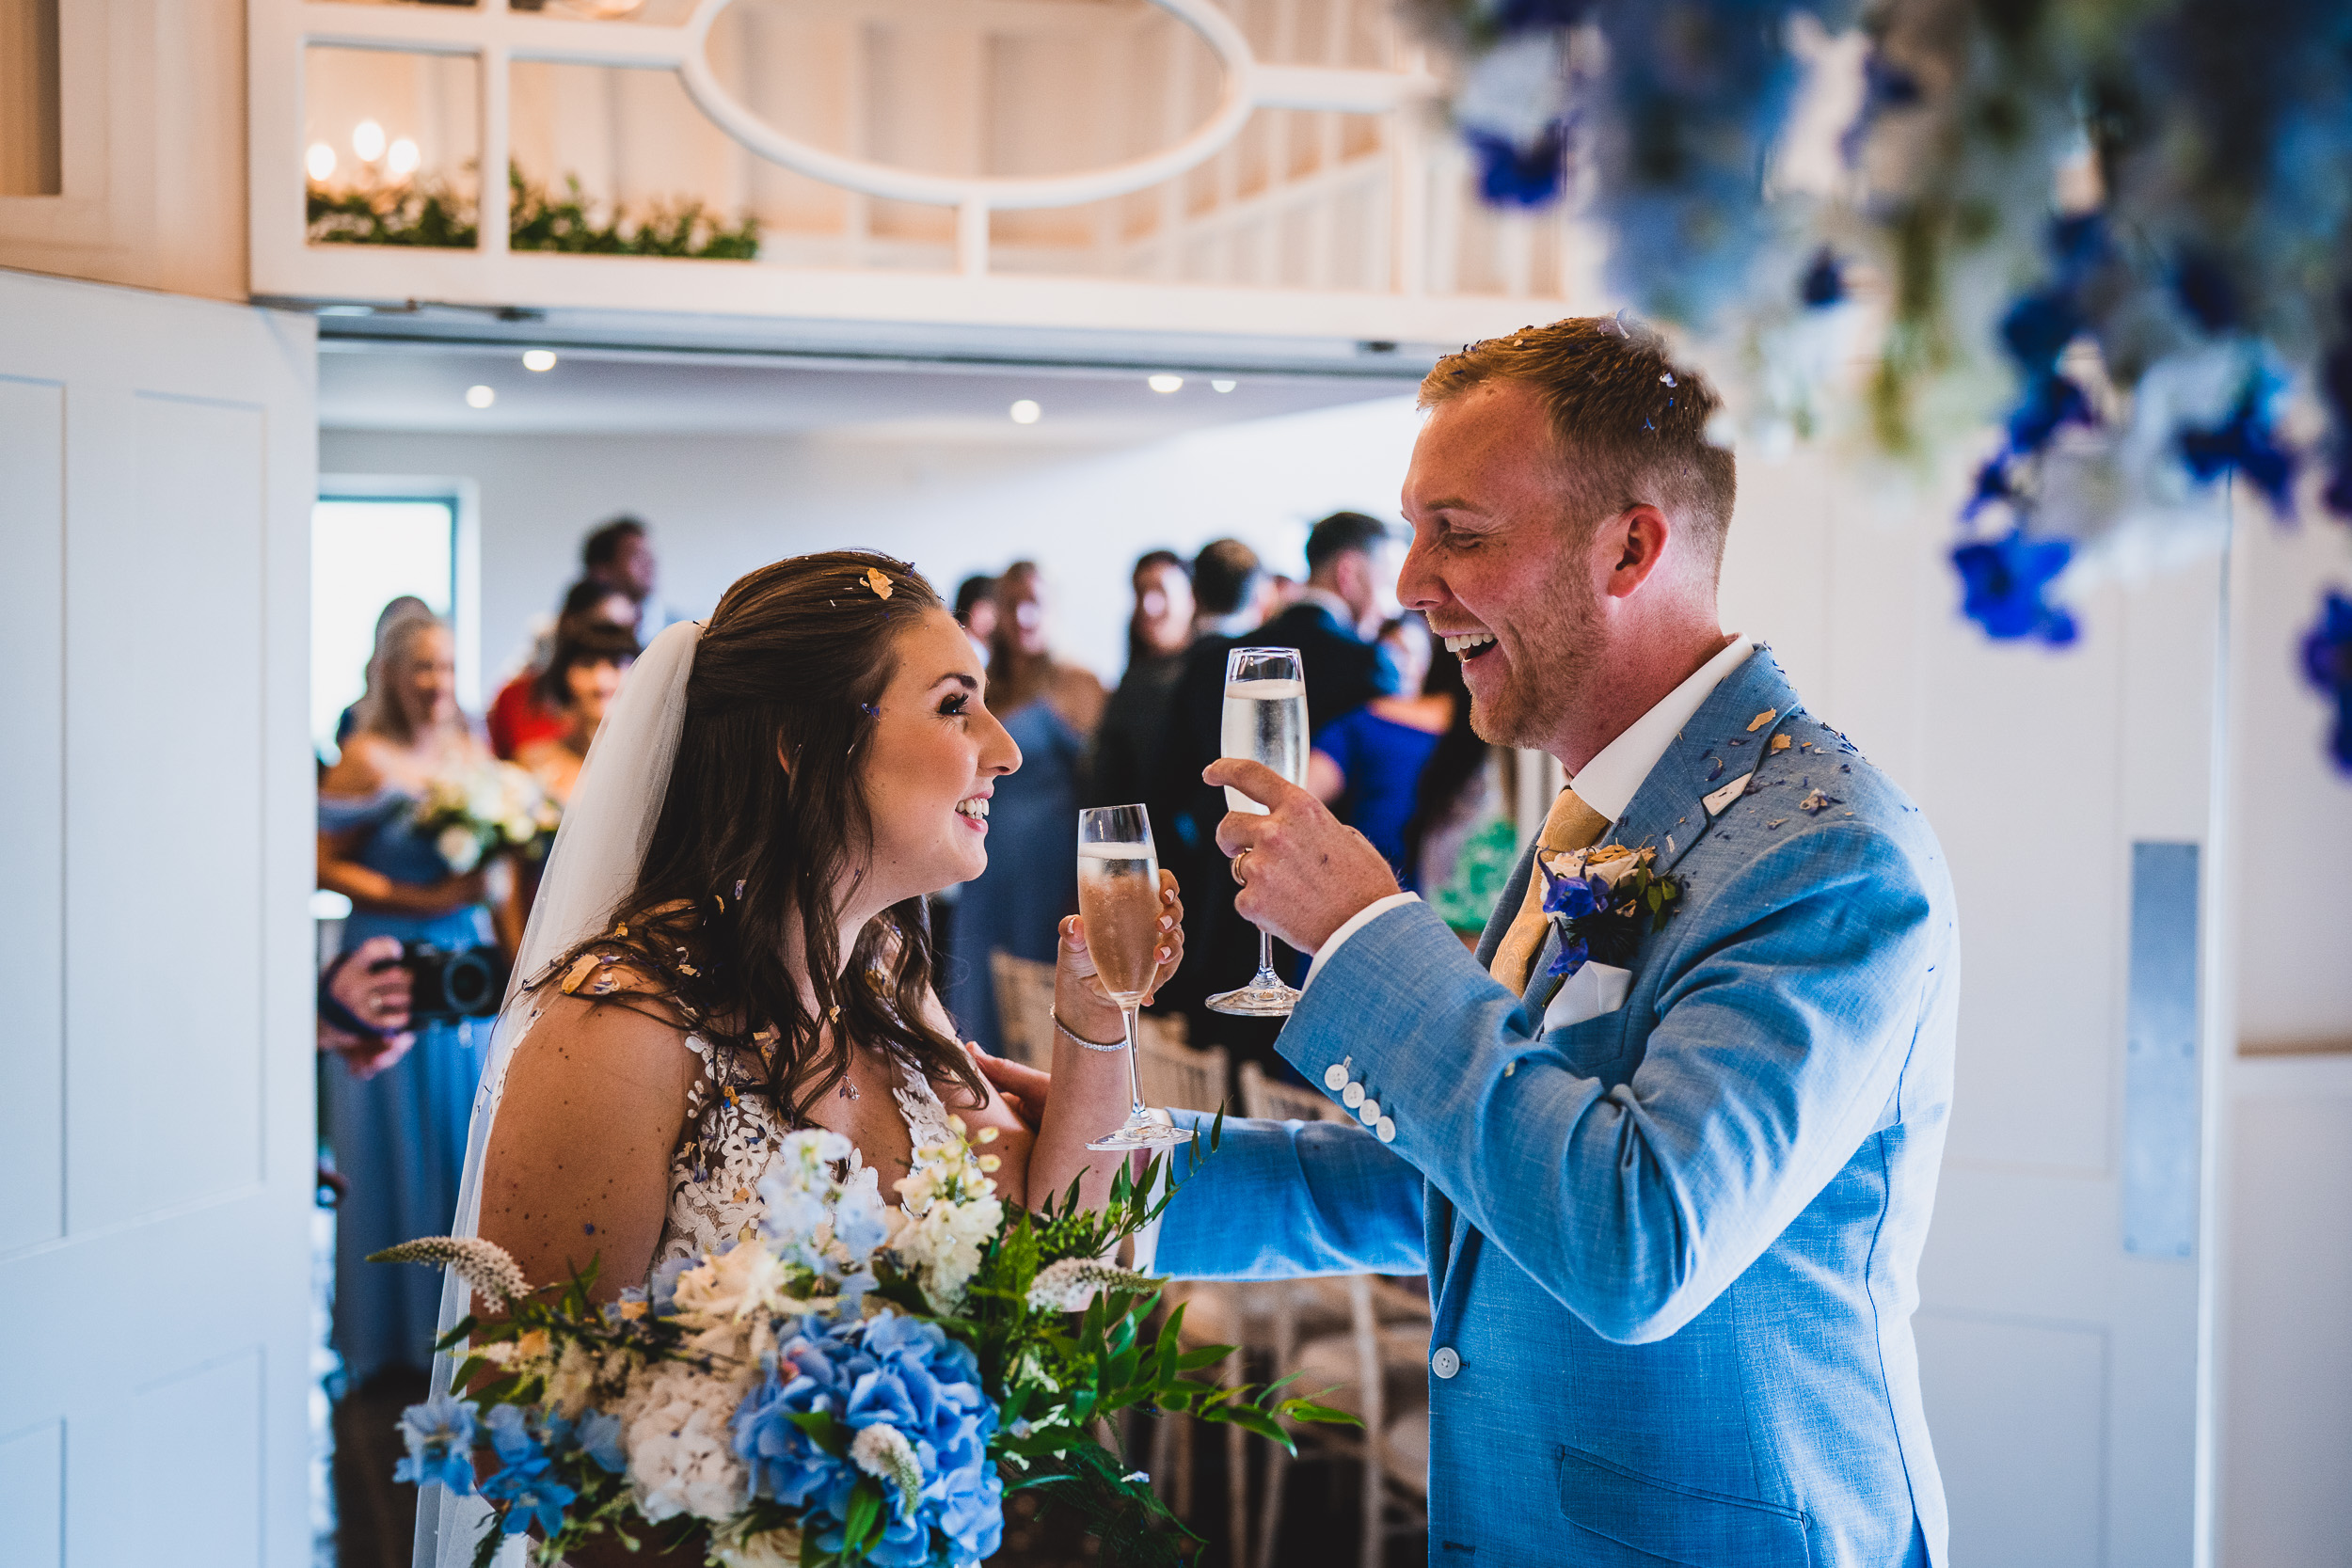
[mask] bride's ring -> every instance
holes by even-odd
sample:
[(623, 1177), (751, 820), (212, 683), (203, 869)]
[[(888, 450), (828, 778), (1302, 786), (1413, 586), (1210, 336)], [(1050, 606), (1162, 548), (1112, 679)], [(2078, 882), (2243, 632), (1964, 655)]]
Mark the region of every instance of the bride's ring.
[(1248, 884), (1243, 873), (1243, 861), (1254, 847), (1245, 846), (1234, 857), (1231, 864), (1232, 876), (1238, 886), (1245, 887)]

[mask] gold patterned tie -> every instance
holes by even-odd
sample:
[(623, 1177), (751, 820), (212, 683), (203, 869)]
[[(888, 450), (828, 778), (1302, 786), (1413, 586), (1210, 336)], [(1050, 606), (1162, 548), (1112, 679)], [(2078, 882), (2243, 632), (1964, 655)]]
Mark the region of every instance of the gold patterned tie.
[[(1525, 991), (1531, 967), (1546, 940), (1548, 918), (1542, 907), (1547, 883), (1540, 863), (1532, 866), (1525, 895), (1490, 964), (1490, 974), (1517, 995)], [(1569, 788), (1564, 788), (1550, 808), (1537, 840), (1538, 852), (1558, 853), (1590, 848), (1609, 827), (1611, 821), (1589, 807)]]

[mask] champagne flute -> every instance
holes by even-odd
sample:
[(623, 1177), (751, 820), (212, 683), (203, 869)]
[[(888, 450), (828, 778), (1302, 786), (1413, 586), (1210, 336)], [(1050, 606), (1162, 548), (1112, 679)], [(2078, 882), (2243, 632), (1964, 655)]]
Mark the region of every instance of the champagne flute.
[(1146, 807), (1136, 804), (1085, 809), (1079, 813), (1077, 842), (1078, 891), (1088, 946), (1103, 986), (1123, 1013), (1132, 1106), (1126, 1124), (1086, 1147), (1099, 1150), (1126, 1150), (1171, 1147), (1188, 1135), (1144, 1106), (1136, 1061), (1137, 1010), (1154, 974), (1162, 935), (1158, 924), (1162, 910), (1158, 864)]
[[(1305, 786), (1308, 764), (1308, 714), (1299, 651), (1292, 648), (1242, 647), (1230, 653), (1221, 726), (1222, 756), (1258, 761), (1292, 784)], [(1241, 1016), (1287, 1017), (1301, 994), (1284, 983), (1272, 968), (1270, 935), (1261, 928), (1258, 972), (1247, 986), (1209, 997), (1205, 1006), (1218, 1012)], [(1225, 791), (1232, 812), (1264, 814), (1268, 808), (1229, 785)]]

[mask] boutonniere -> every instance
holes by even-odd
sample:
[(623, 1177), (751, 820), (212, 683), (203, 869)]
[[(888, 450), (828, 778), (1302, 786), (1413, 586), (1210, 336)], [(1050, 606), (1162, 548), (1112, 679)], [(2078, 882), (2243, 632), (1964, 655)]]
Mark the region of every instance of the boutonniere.
[(1590, 960), (1621, 965), (1629, 960), (1645, 929), (1661, 930), (1681, 894), (1677, 879), (1654, 870), (1655, 849), (1611, 845), (1560, 855), (1550, 863), (1537, 857), (1547, 881), (1543, 909), (1561, 933), (1561, 949), (1547, 972), (1555, 976), (1572, 976)]

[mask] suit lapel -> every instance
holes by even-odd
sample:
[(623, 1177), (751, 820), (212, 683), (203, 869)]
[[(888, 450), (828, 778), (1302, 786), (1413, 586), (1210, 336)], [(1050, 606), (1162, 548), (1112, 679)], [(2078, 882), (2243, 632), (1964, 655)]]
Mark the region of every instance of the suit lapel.
[(1677, 863), (1709, 831), (1714, 817), (1705, 803), (1710, 795), (1754, 772), (1767, 753), (1773, 735), (1801, 706), (1799, 698), (1767, 648), (1762, 645), (1725, 677), (1673, 740), (1608, 835), (1609, 842), (1638, 847), (1647, 844), (1657, 850), (1657, 868), (1661, 874)]

